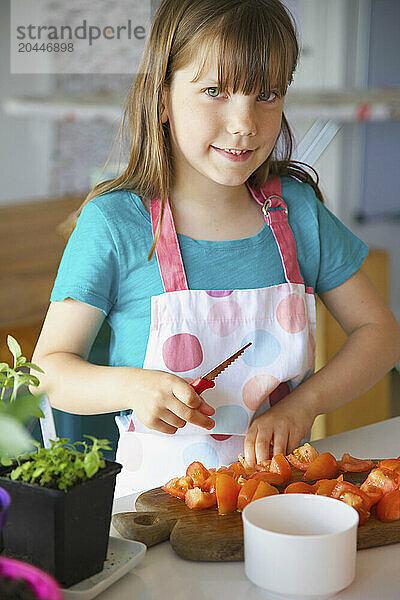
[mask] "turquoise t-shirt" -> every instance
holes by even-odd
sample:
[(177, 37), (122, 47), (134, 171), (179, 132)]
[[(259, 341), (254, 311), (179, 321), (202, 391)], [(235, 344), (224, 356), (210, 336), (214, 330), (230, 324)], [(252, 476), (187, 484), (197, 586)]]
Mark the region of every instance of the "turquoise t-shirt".
[[(111, 329), (109, 365), (143, 367), (149, 333), (151, 297), (164, 293), (161, 277), (155, 255), (149, 263), (147, 259), (152, 243), (151, 219), (138, 196), (125, 190), (108, 193), (93, 199), (86, 205), (68, 242), (61, 260), (50, 300), (59, 301), (69, 297), (103, 310)], [(300, 270), (306, 286), (313, 288), (317, 294), (339, 286), (359, 269), (368, 253), (368, 247), (334, 216), (317, 198), (311, 186), (289, 178), (282, 178), (282, 194), (288, 208), (289, 221), (296, 243)], [(269, 227), (266, 223), (257, 234), (248, 238), (225, 241), (204, 241), (177, 234), (188, 283), (189, 289), (251, 289), (271, 286), (286, 282), (277, 244)]]

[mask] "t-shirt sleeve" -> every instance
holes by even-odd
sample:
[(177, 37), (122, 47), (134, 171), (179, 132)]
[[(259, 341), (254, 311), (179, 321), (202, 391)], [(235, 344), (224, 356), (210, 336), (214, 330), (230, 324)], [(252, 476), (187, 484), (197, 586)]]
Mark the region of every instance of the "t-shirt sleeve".
[(317, 200), (317, 216), (319, 224), (320, 252), (320, 263), (316, 286), (316, 293), (321, 293), (334, 288), (342, 284), (360, 268), (368, 253), (368, 246), (354, 234), (321, 202)]
[(74, 230), (69, 239), (60, 262), (53, 289), (50, 297), (50, 301), (60, 301), (69, 297), (100, 309), (107, 316), (116, 300), (119, 282), (119, 270), (118, 253), (114, 239), (108, 223), (100, 208), (91, 200), (81, 212)]

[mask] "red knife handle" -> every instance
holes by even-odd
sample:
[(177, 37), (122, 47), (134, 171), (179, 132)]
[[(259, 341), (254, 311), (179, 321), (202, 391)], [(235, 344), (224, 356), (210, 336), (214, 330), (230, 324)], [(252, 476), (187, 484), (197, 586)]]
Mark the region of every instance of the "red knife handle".
[(209, 381), (203, 378), (199, 377), (190, 383), (190, 384), (195, 390), (199, 395), (205, 390), (211, 388), (215, 387), (215, 382), (213, 381)]

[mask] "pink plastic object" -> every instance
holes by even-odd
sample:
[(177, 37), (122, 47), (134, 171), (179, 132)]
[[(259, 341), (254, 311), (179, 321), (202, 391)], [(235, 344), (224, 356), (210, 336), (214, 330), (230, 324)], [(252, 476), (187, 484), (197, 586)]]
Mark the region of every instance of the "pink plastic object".
[(12, 579), (23, 579), (30, 585), (39, 600), (63, 600), (63, 596), (60, 588), (57, 582), (51, 576), (40, 569), (30, 564), (14, 559), (2, 557), (0, 560), (0, 576), (10, 577)]

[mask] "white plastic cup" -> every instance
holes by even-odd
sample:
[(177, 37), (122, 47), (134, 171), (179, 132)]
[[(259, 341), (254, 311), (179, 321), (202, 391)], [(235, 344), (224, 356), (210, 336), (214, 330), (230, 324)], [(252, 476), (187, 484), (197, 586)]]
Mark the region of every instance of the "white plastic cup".
[(242, 514), (244, 530), (244, 555), (246, 576), (256, 585), (268, 591), (268, 598), (275, 600), (324, 600), (333, 596), (351, 584), (355, 576), (357, 541), (357, 532), (359, 517), (357, 511), (342, 501), (327, 497), (307, 494), (280, 494), (259, 499), (247, 505)]

